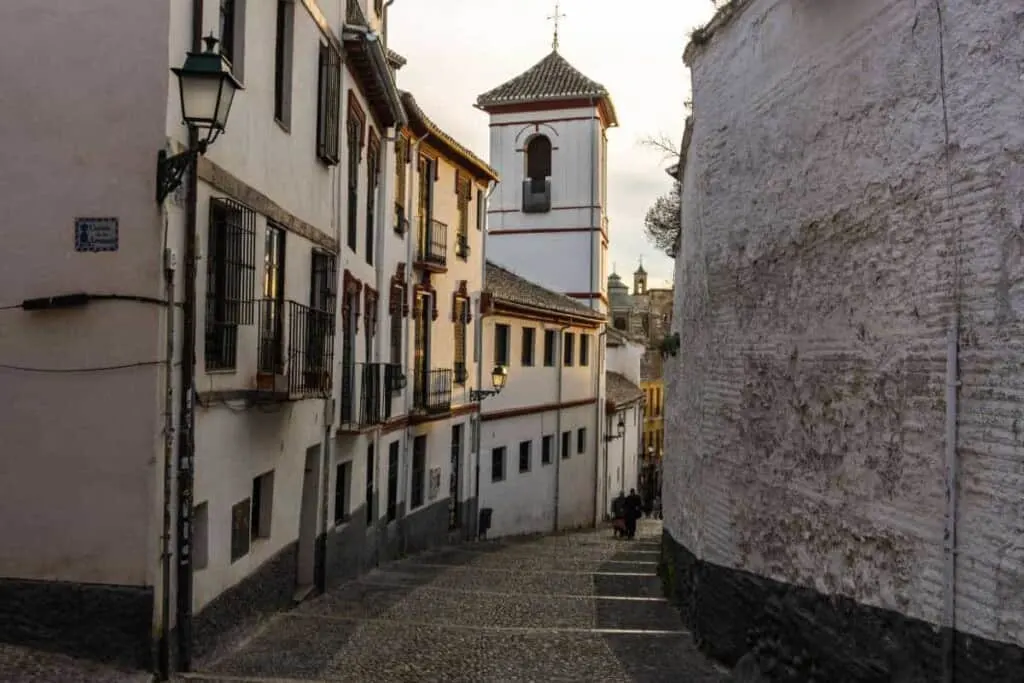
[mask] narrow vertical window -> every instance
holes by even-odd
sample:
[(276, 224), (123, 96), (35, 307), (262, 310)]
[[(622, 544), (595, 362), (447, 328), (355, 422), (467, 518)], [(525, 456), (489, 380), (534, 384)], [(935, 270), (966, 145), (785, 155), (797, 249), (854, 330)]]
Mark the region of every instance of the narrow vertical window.
[(319, 51), (319, 70), (317, 124), (317, 156), (325, 163), (332, 165), (339, 163), (340, 111), (341, 92), (340, 88), (341, 78), (341, 56), (329, 43), (321, 43)]
[(554, 367), (556, 363), (556, 330), (545, 330), (544, 335), (544, 367)]
[(210, 201), (208, 240), (206, 245), (207, 257), (205, 340), (205, 365), (207, 371), (235, 369), (237, 356), (238, 326), (253, 323), (253, 295), (255, 280), (255, 213), (239, 203), (225, 199), (215, 198)]
[(574, 333), (566, 332), (563, 337), (563, 366), (570, 367), (574, 365), (575, 349), (575, 337)]
[(452, 313), (454, 340), (454, 380), (456, 384), (465, 384), (468, 378), (467, 357), (467, 330), (469, 319), (469, 299), (458, 295), (453, 298), (453, 309)]
[(494, 347), (494, 361), (495, 365), (508, 366), (510, 357), (509, 340), (510, 342), (510, 329), (508, 324), (495, 324)]
[(377, 197), (379, 184), (380, 160), (380, 143), (375, 131), (370, 129), (370, 139), (367, 150), (367, 189), (366, 212), (366, 227), (365, 231), (366, 241), (366, 260), (368, 264), (373, 265), (374, 259), (375, 233), (375, 221), (377, 206)]
[(456, 234), (456, 256), (464, 260), (468, 259), (470, 250), (469, 245), (469, 205), (472, 195), (472, 183), (470, 177), (456, 170), (456, 187), (458, 220)]
[(534, 365), (535, 337), (536, 329), (531, 327), (524, 327), (522, 331), (521, 356), (521, 364), (525, 367), (529, 367)]
[(274, 100), (274, 115), (276, 120), (287, 128), (290, 124), (291, 109), (292, 65), (293, 52), (294, 0), (278, 0), (277, 7), (275, 49)]

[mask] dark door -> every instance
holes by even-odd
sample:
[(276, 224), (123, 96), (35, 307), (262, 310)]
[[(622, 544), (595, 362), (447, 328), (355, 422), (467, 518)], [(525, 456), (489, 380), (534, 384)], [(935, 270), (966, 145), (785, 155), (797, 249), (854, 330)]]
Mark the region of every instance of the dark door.
[(461, 468), (463, 433), (463, 424), (452, 425), (451, 442), (451, 467), (449, 487), (449, 529), (454, 530), (461, 526), (459, 503), (459, 484), (461, 477)]
[(431, 301), (429, 295), (418, 294), (416, 300), (416, 317), (414, 331), (414, 401), (419, 408), (425, 408), (429, 389), (429, 353), (431, 318)]

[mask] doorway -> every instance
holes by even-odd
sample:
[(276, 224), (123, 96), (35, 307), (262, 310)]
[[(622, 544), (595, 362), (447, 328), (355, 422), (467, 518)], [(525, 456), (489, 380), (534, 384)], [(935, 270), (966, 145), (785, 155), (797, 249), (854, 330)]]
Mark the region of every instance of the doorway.
[(300, 523), (298, 545), (297, 587), (296, 600), (301, 600), (313, 590), (315, 579), (317, 527), (317, 517), (319, 497), (321, 446), (317, 445), (307, 448), (301, 498)]
[(461, 474), (463, 431), (463, 424), (452, 425), (451, 432), (451, 454), (449, 490), (449, 531), (456, 530), (461, 526), (461, 520), (459, 504), (459, 485)]

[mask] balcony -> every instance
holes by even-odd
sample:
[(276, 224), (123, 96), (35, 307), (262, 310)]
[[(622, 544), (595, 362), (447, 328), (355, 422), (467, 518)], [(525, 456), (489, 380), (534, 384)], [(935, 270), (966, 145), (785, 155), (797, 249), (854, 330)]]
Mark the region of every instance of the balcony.
[(383, 423), (391, 417), (393, 391), (390, 390), (394, 366), (382, 363), (352, 363), (342, 363), (341, 396), (341, 426), (344, 431), (357, 431)]
[(401, 236), (405, 235), (408, 229), (408, 219), (405, 214), (405, 210), (403, 206), (396, 202), (394, 206), (394, 221), (393, 228), (395, 233)]
[(432, 415), (444, 414), (451, 411), (452, 395), (453, 373), (452, 369), (436, 369), (414, 373), (414, 385), (413, 408), (417, 413)]
[(542, 213), (549, 212), (551, 208), (551, 183), (550, 179), (528, 179), (523, 182), (523, 213)]
[(421, 215), (420, 219), (418, 240), (415, 265), (421, 268), (435, 272), (445, 272), (447, 268), (447, 240), (448, 226), (442, 222)]
[(335, 325), (334, 312), (319, 311), (293, 301), (281, 301), (274, 299), (260, 299), (255, 302), (257, 313), (257, 355), (255, 388), (253, 392), (258, 399), (276, 401), (316, 398), (327, 398), (331, 397)]

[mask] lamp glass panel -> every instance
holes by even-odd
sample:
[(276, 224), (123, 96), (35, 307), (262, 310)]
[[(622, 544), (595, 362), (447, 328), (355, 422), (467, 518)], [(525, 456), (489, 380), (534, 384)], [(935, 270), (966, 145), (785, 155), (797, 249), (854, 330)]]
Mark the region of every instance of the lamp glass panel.
[(198, 126), (210, 126), (216, 119), (221, 82), (221, 75), (213, 75), (184, 73), (179, 76), (182, 96), (183, 116), (187, 123)]
[(220, 98), (218, 102), (216, 118), (216, 124), (222, 131), (225, 127), (236, 90), (233, 83), (226, 77), (222, 79), (220, 89)]

